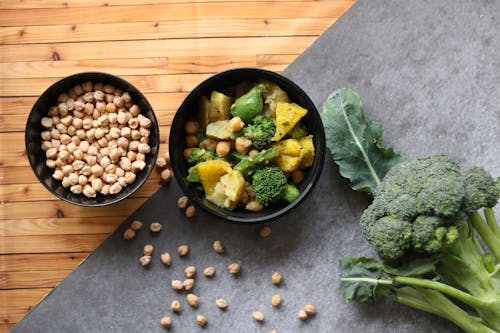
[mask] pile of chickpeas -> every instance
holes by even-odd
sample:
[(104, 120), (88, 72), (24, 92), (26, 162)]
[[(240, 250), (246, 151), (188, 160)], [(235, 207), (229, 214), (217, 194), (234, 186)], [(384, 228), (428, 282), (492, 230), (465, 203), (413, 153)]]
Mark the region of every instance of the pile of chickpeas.
[(84, 195), (92, 199), (99, 193), (105, 195), (118, 193), (136, 180), (136, 173), (146, 168), (146, 155), (150, 152), (149, 139), (152, 121), (141, 113), (141, 109), (133, 101), (129, 93), (121, 90), (112, 85), (87, 81), (74, 87), (67, 93), (63, 93), (58, 96), (58, 105), (52, 106), (48, 111), (48, 116), (41, 119), (41, 123), (45, 130), (41, 132), (42, 148), (46, 153), (46, 166), (54, 170), (52, 177), (60, 181), (65, 188), (69, 188), (72, 193)]

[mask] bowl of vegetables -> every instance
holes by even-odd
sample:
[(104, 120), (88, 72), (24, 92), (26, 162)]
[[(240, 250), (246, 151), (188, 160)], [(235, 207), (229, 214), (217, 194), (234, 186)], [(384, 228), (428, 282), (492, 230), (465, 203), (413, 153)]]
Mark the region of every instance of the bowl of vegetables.
[(170, 132), (169, 149), (174, 174), (183, 191), (197, 206), (223, 219), (236, 222), (264, 222), (278, 217), (298, 206), (311, 191), (319, 179), (324, 162), (325, 138), (320, 116), (314, 104), (304, 91), (289, 79), (274, 72), (255, 68), (238, 68), (219, 73), (207, 79), (194, 88), (181, 105), (174, 118)]

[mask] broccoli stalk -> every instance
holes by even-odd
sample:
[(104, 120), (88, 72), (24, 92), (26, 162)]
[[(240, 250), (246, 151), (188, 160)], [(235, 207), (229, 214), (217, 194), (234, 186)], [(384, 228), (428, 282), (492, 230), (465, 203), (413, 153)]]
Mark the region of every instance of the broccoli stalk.
[(264, 165), (273, 161), (279, 154), (279, 148), (269, 148), (271, 149), (264, 150), (252, 156), (241, 156), (237, 154), (230, 155), (235, 158), (241, 157), (241, 160), (234, 166), (234, 170), (238, 170), (245, 176), (249, 175), (255, 172), (259, 168)]

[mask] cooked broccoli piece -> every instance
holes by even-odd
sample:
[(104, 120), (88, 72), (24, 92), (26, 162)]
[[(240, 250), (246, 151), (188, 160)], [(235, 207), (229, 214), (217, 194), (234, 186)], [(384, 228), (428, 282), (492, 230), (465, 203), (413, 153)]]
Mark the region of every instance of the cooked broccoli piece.
[(300, 192), (297, 186), (293, 184), (287, 184), (283, 190), (281, 194), (281, 197), (288, 202), (292, 202), (293, 201), (299, 196)]
[(276, 128), (274, 121), (270, 117), (259, 115), (254, 118), (253, 123), (244, 127), (243, 132), (244, 136), (252, 140), (254, 147), (259, 150), (266, 148), (271, 142), (271, 140), (275, 134)]
[(270, 149), (264, 150), (252, 156), (249, 156), (240, 160), (234, 167), (234, 170), (238, 170), (244, 175), (248, 175), (252, 173), (257, 169), (266, 164), (273, 161), (279, 154), (279, 148), (271, 148)]
[(200, 181), (198, 170), (196, 165), (191, 167), (188, 170), (188, 174), (186, 177), (186, 179), (188, 182), (199, 183)]
[(288, 136), (295, 139), (300, 139), (308, 135), (307, 127), (299, 122), (288, 132)]
[[(459, 237), (459, 228), (463, 220), (460, 216), (465, 213), (471, 214), (481, 207), (493, 207), (497, 202), (500, 195), (493, 179), (484, 169), (476, 167), (462, 170), (458, 162), (446, 156), (439, 155), (431, 157), (403, 162), (393, 167), (387, 174), (374, 193), (374, 200), (361, 217), (361, 225), (364, 236), (374, 247), (381, 259), (390, 262), (397, 262), (414, 252), (425, 254), (435, 254), (452, 245)], [(407, 231), (393, 221), (401, 221), (407, 223), (412, 231), (411, 236), (403, 237)], [(401, 233), (400, 239), (392, 239), (397, 233)], [(396, 246), (391, 251), (390, 246)], [(388, 217), (392, 222), (388, 223)]]
[(203, 148), (192, 148), (190, 155), (187, 158), (187, 162), (194, 165), (209, 160), (217, 159), (217, 155), (216, 155), (215, 151)]
[(257, 199), (262, 205), (267, 206), (274, 202), (281, 197), (281, 193), (285, 188), (287, 184), (287, 177), (279, 168), (275, 167), (266, 167), (256, 171), (252, 179), (252, 185)]

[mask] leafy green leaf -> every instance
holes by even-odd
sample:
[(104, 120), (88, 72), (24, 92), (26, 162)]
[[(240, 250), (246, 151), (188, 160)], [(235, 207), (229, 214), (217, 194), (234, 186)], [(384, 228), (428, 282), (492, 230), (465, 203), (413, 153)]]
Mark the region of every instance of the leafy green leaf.
[(348, 257), (340, 259), (341, 275), (341, 285), (344, 295), (344, 301), (347, 302), (351, 301), (362, 302), (373, 300), (386, 296), (390, 291), (390, 285), (392, 284), (392, 280), (383, 279), (384, 275), (382, 264), (375, 259), (362, 257)]
[(419, 258), (409, 261), (401, 266), (395, 267), (384, 265), (382, 267), (383, 271), (390, 275), (405, 276), (417, 277), (426, 275), (431, 273), (435, 273), (436, 267), (437, 262), (439, 261), (439, 257), (428, 257), (424, 258)]
[(343, 88), (334, 91), (325, 101), (321, 117), (325, 128), (326, 144), (332, 154), (333, 159), (338, 165), (342, 176), (350, 180), (352, 189), (372, 193), (381, 181), (390, 168), (407, 159), (394, 152), (391, 148), (383, 148), (382, 143), (384, 131), (382, 124), (371, 120), (364, 115), (361, 99), (355, 91), (347, 88)]

